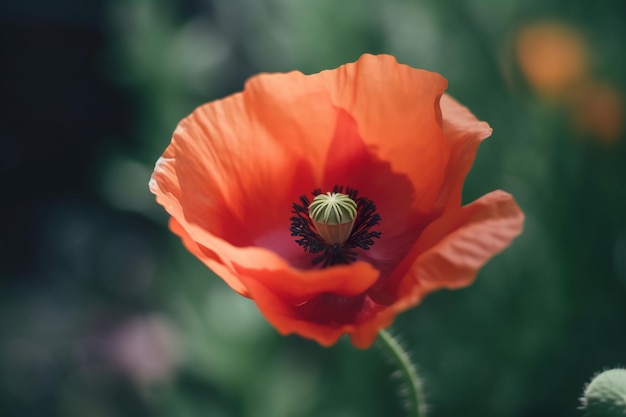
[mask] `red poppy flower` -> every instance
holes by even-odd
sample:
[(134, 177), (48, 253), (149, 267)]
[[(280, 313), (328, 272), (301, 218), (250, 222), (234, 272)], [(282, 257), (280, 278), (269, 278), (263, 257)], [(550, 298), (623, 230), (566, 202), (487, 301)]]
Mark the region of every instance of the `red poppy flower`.
[[(448, 84), (440, 75), (398, 64), (393, 57), (364, 55), (356, 62), (310, 76), (297, 72), (258, 75), (247, 81), (244, 91), (200, 107), (178, 125), (171, 143), (157, 163), (149, 187), (171, 216), (170, 229), (181, 238), (186, 247), (237, 292), (254, 300), (264, 317), (282, 334), (296, 333), (328, 346), (347, 333), (356, 347), (367, 348), (374, 340), (379, 330), (391, 324), (396, 314), (419, 303), (426, 294), (439, 288), (458, 288), (470, 284), (481, 267), (522, 231), (523, 214), (509, 194), (497, 190), (461, 207), (462, 186), (480, 142), (491, 134), (491, 128), (443, 92)], [(310, 220), (307, 209), (314, 195), (341, 190), (359, 207), (353, 229), (346, 242), (326, 242)]]

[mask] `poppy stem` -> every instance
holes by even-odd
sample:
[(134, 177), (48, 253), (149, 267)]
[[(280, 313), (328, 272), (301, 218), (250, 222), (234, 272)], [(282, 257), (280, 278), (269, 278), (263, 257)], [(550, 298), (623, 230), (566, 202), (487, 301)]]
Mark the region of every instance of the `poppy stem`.
[(426, 417), (425, 406), (423, 402), (422, 382), (418, 376), (416, 368), (412, 362), (408, 353), (394, 337), (386, 329), (380, 329), (378, 336), (379, 344), (390, 354), (391, 358), (402, 374), (406, 383), (406, 387), (401, 392), (402, 396), (406, 395), (407, 407), (412, 413), (411, 415), (417, 417)]

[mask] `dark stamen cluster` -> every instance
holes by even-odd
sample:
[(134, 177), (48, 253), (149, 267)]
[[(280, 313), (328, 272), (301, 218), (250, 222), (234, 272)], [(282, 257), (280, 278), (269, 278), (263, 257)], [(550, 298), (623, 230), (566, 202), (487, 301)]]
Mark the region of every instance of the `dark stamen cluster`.
[[(380, 223), (381, 217), (376, 212), (376, 207), (374, 203), (365, 197), (358, 197), (357, 189), (347, 188), (345, 193), (357, 204), (357, 214), (352, 232), (348, 240), (342, 244), (328, 244), (319, 236), (308, 214), (309, 199), (304, 195), (299, 198), (300, 203), (293, 203), (292, 213), (296, 214), (291, 219), (291, 236), (300, 237), (296, 241), (307, 253), (320, 254), (312, 259), (313, 265), (324, 267), (337, 264), (348, 264), (355, 261), (358, 253), (353, 249), (369, 250), (374, 243), (374, 238), (380, 238), (381, 232), (373, 231), (369, 229)], [(333, 193), (344, 193), (342, 186), (334, 186)], [(321, 190), (317, 189), (312, 192), (313, 197), (320, 194)]]

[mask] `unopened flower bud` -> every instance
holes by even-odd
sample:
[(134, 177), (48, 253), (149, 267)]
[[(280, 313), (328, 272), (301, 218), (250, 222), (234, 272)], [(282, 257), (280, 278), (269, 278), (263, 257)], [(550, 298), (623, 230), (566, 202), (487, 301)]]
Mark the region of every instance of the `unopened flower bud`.
[(586, 386), (582, 400), (583, 408), (586, 412), (585, 417), (622, 417), (626, 416), (626, 369), (612, 369), (601, 373), (593, 378), (591, 382)]
[(329, 244), (342, 244), (348, 240), (353, 228), (357, 213), (357, 205), (349, 196), (341, 193), (329, 193), (317, 195), (309, 206), (309, 216), (315, 227), (319, 235)]

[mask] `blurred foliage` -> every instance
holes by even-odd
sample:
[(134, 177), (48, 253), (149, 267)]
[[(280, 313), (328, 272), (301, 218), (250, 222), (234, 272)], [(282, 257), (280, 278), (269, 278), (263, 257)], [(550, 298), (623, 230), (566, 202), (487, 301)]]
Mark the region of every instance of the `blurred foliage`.
[(431, 416), (531, 417), (583, 415), (576, 407), (584, 383), (597, 370), (626, 363), (626, 142), (624, 121), (626, 92), (626, 3), (617, 1), (553, 0), (439, 0), (344, 0), (188, 0), (177, 2), (150, 0), (77, 2), (5, 2), (0, 6), (3, 58), (1, 84), (6, 107), (0, 125), (3, 154), (0, 165), (4, 186), (0, 308), (0, 416), (212, 416), (333, 417), (402, 416), (390, 367), (376, 350), (357, 351), (345, 339), (330, 349), (296, 337), (280, 337), (262, 318), (251, 301), (238, 296), (182, 248), (180, 242), (166, 229), (167, 217), (146, 189), (152, 166), (168, 143), (176, 123), (200, 104), (240, 90), (246, 78), (257, 72), (299, 70), (307, 74), (355, 60), (364, 52), (394, 54), (400, 62), (442, 73), (449, 81), (449, 92), (494, 127), (494, 136), (482, 145), (463, 197), (468, 202), (498, 187), (513, 193), (527, 215), (525, 234), (484, 268), (475, 284), (464, 290), (431, 294), (421, 305), (399, 317), (394, 327), (413, 353), (425, 382)]

